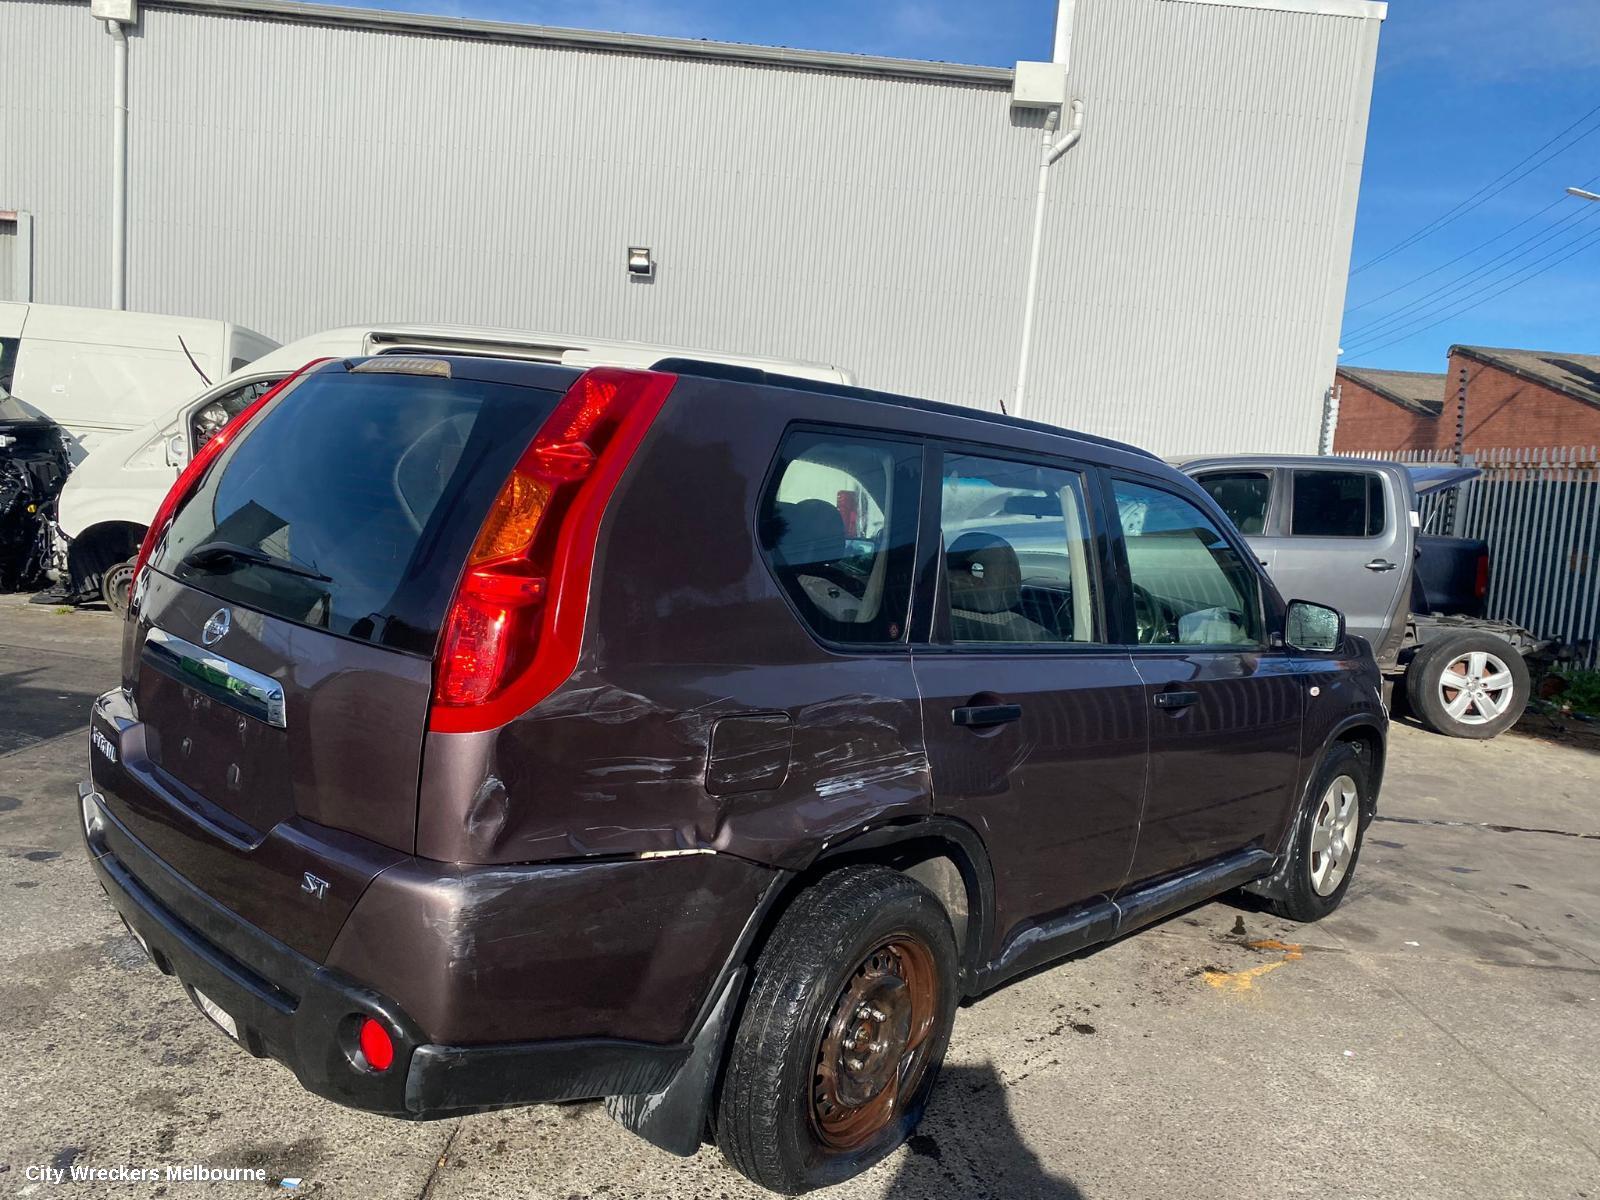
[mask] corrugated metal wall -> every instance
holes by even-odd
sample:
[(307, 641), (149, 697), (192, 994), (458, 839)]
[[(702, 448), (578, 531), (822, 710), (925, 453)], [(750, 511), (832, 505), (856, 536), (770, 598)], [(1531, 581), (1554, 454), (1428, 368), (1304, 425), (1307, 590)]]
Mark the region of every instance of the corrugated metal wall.
[(0, 205), (0, 209), (33, 211), (34, 299), (45, 302), (104, 306), (110, 298), (111, 40), (99, 22), (91, 19), (86, 5), (59, 3), (16, 3), (0, 0)]
[[(853, 368), (865, 384), (993, 408), (1014, 386), (1042, 113), (1013, 113), (1005, 87), (443, 37), (147, 7), (132, 45), (129, 307), (227, 317), (283, 340), (331, 325), (372, 319), (431, 320), (547, 328), (831, 361)], [(1161, 453), (1315, 449), (1322, 393), (1331, 378), (1378, 22), (1166, 0), (1080, 0), (1072, 91), (1089, 105), (1084, 141), (1053, 168), (1029, 415), (1140, 442)], [(80, 3), (0, 0), (0, 44), (28, 47), (21, 72), (0, 72), (0, 203), (34, 210), (37, 299), (102, 304), (106, 294), (110, 42)], [(623, 269), (628, 244), (650, 245), (660, 265), (654, 282), (631, 281)]]
[(1231, 452), (1270, 447), (1299, 452), (1316, 451), (1323, 393), (1333, 379), (1379, 22), (1170, 0), (1079, 0), (1071, 90), (1086, 101), (1085, 134), (1080, 145), (1057, 164), (1046, 236), (1050, 250), (1041, 282), (1040, 332), (1029, 416), (1116, 434), (1160, 451)]

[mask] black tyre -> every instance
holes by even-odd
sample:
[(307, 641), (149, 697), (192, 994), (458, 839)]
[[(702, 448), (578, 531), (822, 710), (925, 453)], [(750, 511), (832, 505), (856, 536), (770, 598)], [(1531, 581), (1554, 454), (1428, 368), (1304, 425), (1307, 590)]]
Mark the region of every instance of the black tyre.
[(1368, 814), (1372, 811), (1371, 774), (1367, 764), (1351, 744), (1335, 743), (1312, 779), (1296, 823), (1281, 891), (1268, 905), (1278, 915), (1299, 922), (1316, 921), (1336, 909), (1348, 890), (1356, 866)]
[(1506, 641), (1489, 633), (1459, 633), (1425, 644), (1409, 665), (1405, 678), (1409, 710), (1430, 730), (1453, 737), (1484, 739), (1495, 737), (1520, 719), (1529, 699), (1531, 685), (1528, 669), (1520, 654)]
[(773, 1191), (791, 1195), (844, 1180), (871, 1166), (899, 1146), (918, 1124), (947, 1046), (957, 1001), (957, 953), (949, 920), (939, 901), (918, 882), (887, 868), (857, 867), (831, 873), (799, 896), (781, 917), (756, 963), (750, 991), (732, 1046), (715, 1119), (717, 1143), (731, 1164), (754, 1182)]
[(119, 614), (125, 614), (128, 610), (135, 560), (131, 558), (108, 568), (101, 577), (100, 586), (101, 597), (110, 609)]

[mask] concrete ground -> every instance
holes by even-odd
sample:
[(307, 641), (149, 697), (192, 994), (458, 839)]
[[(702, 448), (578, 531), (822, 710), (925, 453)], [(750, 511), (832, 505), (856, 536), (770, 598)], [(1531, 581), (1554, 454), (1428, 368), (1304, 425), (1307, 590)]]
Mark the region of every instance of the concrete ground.
[[(834, 1190), (840, 1197), (1227, 1197), (1600, 1197), (1600, 741), (1569, 745), (1515, 734), (1481, 745), (1396, 727), (1387, 786), (1346, 905), (1320, 925), (1299, 928), (1248, 907), (1218, 901), (1003, 990), (959, 1013), (951, 1056), (919, 1136), (867, 1176)], [(709, 1197), (759, 1196), (710, 1149), (687, 1161), (664, 1156), (613, 1125), (596, 1104), (536, 1109), (417, 1126), (359, 1115), (305, 1095), (285, 1069), (237, 1051), (144, 958), (103, 899), (78, 846), (74, 786), (85, 770), (85, 708), (116, 677), (119, 628), (110, 615), (33, 608), (0, 597), (0, 960), (0, 1193), (39, 1196), (261, 1195), (288, 1176), (319, 1197)], [(264, 1167), (268, 1184), (29, 1182), (29, 1167)]]

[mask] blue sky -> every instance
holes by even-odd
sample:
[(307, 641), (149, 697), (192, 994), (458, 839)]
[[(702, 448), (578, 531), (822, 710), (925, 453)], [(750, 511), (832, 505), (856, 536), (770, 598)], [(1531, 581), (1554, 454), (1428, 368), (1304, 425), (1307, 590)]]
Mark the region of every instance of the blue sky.
[[(1346, 362), (1411, 370), (1444, 370), (1447, 346), (1457, 342), (1600, 353), (1600, 204), (1564, 197), (1565, 186), (1600, 182), (1600, 0), (1392, 0), (1381, 40), (1343, 343)], [(1055, 0), (793, 0), (785, 5), (732, 0), (378, 0), (373, 6), (554, 25), (1010, 66), (1017, 59), (1049, 57)], [(1432, 225), (1432, 233), (1393, 253), (1389, 250)]]

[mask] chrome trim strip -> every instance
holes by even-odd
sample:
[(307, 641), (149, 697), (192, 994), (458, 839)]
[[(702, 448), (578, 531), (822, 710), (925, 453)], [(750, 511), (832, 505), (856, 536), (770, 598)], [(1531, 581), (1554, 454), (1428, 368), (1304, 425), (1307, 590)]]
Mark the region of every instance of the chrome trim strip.
[(151, 664), (184, 684), (271, 726), (286, 729), (285, 693), (281, 684), (268, 676), (238, 664), (156, 627), (151, 627), (146, 638), (143, 655)]

